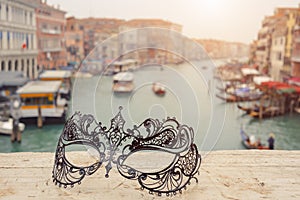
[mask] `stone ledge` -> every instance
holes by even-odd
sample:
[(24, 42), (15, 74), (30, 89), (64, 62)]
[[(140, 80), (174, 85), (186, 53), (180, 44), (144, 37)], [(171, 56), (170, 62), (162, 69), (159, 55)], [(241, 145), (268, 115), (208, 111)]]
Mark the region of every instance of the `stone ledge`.
[[(214, 151), (206, 154), (202, 153), (203, 160), (200, 169), (200, 175), (197, 176), (199, 183), (192, 183), (183, 194), (174, 196), (172, 199), (234, 199), (300, 199), (300, 151), (242, 151)], [(73, 188), (66, 189), (55, 186), (52, 180), (51, 174), (54, 161), (54, 153), (12, 153), (8, 154), (0, 154), (0, 199), (110, 199), (170, 199), (170, 197), (159, 197), (140, 190), (137, 181), (124, 179), (116, 170), (114, 166), (108, 179), (104, 177), (105, 171), (103, 167), (91, 176), (85, 178), (80, 186), (77, 185)], [(79, 159), (83, 154), (80, 152), (73, 152), (72, 155)]]

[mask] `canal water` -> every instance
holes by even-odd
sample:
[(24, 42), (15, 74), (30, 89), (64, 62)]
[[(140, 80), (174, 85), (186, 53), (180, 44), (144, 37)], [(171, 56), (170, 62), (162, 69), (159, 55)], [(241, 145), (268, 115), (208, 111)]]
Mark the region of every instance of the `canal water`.
[[(261, 138), (262, 143), (266, 143), (270, 132), (275, 133), (275, 149), (286, 150), (300, 150), (300, 115), (295, 113), (263, 120), (255, 119), (246, 115), (237, 108), (237, 103), (226, 103), (214, 96), (219, 91), (214, 88), (221, 83), (213, 78), (214, 63), (210, 61), (195, 63), (186, 63), (179, 65), (171, 66), (148, 65), (134, 72), (134, 80), (135, 90), (129, 94), (114, 94), (112, 91), (112, 76), (95, 76), (91, 78), (78, 78), (74, 80), (73, 85), (72, 98), (69, 108), (69, 116), (77, 110), (84, 114), (93, 114), (97, 120), (109, 127), (111, 119), (116, 115), (119, 110), (119, 106), (123, 106), (122, 113), (125, 120), (125, 130), (141, 123), (149, 117), (161, 120), (168, 117), (175, 117), (182, 124), (186, 124), (190, 126), (194, 129), (195, 138), (194, 139), (200, 151), (245, 149), (241, 143), (240, 131), (241, 127), (249, 134), (253, 134)], [(46, 125), (41, 129), (37, 128), (36, 125), (27, 125), (22, 137), (22, 143), (10, 143), (10, 137), (0, 135), (0, 152), (55, 152), (58, 139), (63, 129), (63, 124), (57, 125)], [(166, 89), (166, 96), (158, 96), (153, 93), (152, 88), (153, 82), (158, 82), (164, 85)]]

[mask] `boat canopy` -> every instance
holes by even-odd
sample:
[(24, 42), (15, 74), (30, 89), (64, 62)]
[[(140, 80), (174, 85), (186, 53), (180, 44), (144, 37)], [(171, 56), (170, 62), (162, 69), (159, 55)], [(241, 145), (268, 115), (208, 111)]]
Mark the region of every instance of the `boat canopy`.
[(60, 81), (30, 81), (25, 85), (17, 90), (17, 94), (29, 94), (46, 93), (54, 93), (58, 92), (58, 91), (60, 87), (62, 82)]
[(258, 70), (251, 68), (242, 68), (241, 71), (243, 75), (243, 76), (247, 76), (254, 75), (252, 76), (259, 75), (260, 74)]
[(261, 83), (266, 82), (272, 81), (272, 78), (267, 76), (256, 76), (253, 78), (253, 82), (257, 85), (261, 85)]
[(66, 78), (70, 78), (71, 76), (71, 71), (63, 70), (47, 70), (43, 72), (42, 72), (39, 77), (41, 79), (47, 79), (60, 78), (58, 79)]
[(115, 81), (127, 81), (125, 82), (133, 81), (133, 74), (129, 72), (121, 72), (117, 74), (113, 77), (114, 82)]
[(137, 63), (137, 60), (131, 59), (125, 59), (127, 60), (117, 61), (116, 61), (111, 64), (117, 66), (124, 65), (128, 65)]

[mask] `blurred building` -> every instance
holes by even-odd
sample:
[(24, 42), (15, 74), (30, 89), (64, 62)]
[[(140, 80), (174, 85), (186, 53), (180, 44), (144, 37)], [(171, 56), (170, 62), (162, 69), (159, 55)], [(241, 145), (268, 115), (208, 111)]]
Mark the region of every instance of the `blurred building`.
[[(124, 22), (119, 28), (119, 33), (124, 33), (128, 31), (126, 34), (121, 34), (121, 37), (119, 37), (119, 50), (120, 55), (125, 55), (129, 52), (133, 51), (128, 58), (135, 59), (139, 60), (140, 64), (147, 63), (162, 63), (160, 64), (169, 63), (177, 63), (182, 61), (179, 55), (183, 55), (183, 42), (181, 33), (182, 29), (182, 26), (178, 24), (172, 22), (159, 19), (134, 19)], [(161, 49), (156, 48), (160, 45)], [(164, 29), (161, 31), (158, 29), (160, 28)], [(167, 29), (172, 31), (164, 31)]]
[(294, 77), (298, 77), (296, 78), (300, 79), (300, 16), (298, 16), (297, 19), (297, 24), (294, 29), (293, 38), (293, 45), (292, 62), (292, 74), (290, 74)]
[(259, 68), (258, 68), (261, 73), (266, 74), (269, 72), (269, 68), (271, 64), (270, 57), (271, 53), (272, 35), (274, 31), (274, 29), (275, 23), (277, 19), (275, 16), (269, 16), (265, 17), (262, 23), (262, 28), (259, 30), (257, 40), (257, 45), (255, 57), (256, 57), (256, 64), (257, 64)]
[(286, 23), (286, 34), (285, 38), (286, 42), (285, 43), (284, 62), (283, 68), (280, 71), (280, 76), (281, 76), (283, 80), (288, 80), (291, 76), (292, 71), (291, 70), (291, 58), (292, 54), (293, 38), (293, 31), (296, 25), (296, 20), (300, 15), (300, 6), (297, 8), (278, 8), (276, 9), (274, 14), (278, 16), (287, 18)]
[(287, 63), (287, 58), (285, 58), (286, 45), (287, 41), (286, 39), (287, 31), (286, 23), (287, 23), (288, 18), (284, 16), (280, 18), (279, 17), (276, 23), (276, 27), (273, 32), (272, 35), (272, 40), (270, 56), (270, 64), (269, 69), (271, 77), (276, 81), (281, 81), (282, 77), (280, 72), (284, 67), (286, 61)]
[[(75, 62), (78, 64), (88, 55), (93, 51), (98, 44), (103, 41), (118, 33), (119, 27), (125, 20), (110, 18), (87, 18), (79, 19), (72, 17), (67, 18), (66, 31), (66, 42), (68, 57), (68, 62)], [(117, 53), (111, 50), (110, 54), (115, 54)]]
[(257, 40), (253, 40), (251, 44), (250, 43), (249, 52), (249, 62), (252, 64), (256, 63), (256, 56), (257, 44)]
[(11, 0), (0, 0), (0, 61), (1, 65), (0, 70), (3, 71), (21, 71), (26, 76), (30, 78), (37, 78), (37, 57), (36, 32), (36, 26), (35, 13), (34, 6), (23, 1), (19, 0), (9, 1)]
[(211, 58), (237, 58), (248, 57), (249, 55), (249, 45), (241, 43), (235, 42), (230, 42), (218, 40), (210, 39), (196, 39), (196, 43), (197, 41), (206, 51)]
[(78, 65), (84, 57), (84, 34), (83, 27), (78, 23), (78, 19), (77, 19), (73, 17), (68, 17), (66, 23), (66, 28), (65, 37), (67, 53), (67, 60), (70, 64), (74, 65)]
[(291, 61), (293, 42), (293, 31), (296, 26), (296, 20), (299, 15), (300, 17), (300, 8), (278, 8), (274, 10), (274, 15), (265, 17), (262, 23), (262, 27), (259, 31), (257, 41), (255, 57), (256, 57), (256, 63), (259, 67), (259, 71), (267, 74), (271, 75), (273, 79), (278, 81), (287, 80), (291, 77), (291, 68), (292, 64)]
[(58, 68), (67, 64), (67, 57), (65, 45), (65, 27), (66, 21), (65, 16), (66, 12), (61, 10), (60, 10), (59, 6), (55, 7), (56, 6), (51, 6), (47, 4), (47, 0), (23, 0), (32, 4), (35, 8), (36, 17), (37, 31), (38, 57), (37, 61), (39, 69), (51, 69)]

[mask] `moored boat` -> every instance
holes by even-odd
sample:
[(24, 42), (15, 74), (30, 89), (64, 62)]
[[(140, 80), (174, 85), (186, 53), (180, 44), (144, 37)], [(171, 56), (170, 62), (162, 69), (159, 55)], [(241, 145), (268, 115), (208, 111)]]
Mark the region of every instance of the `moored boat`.
[(21, 120), (32, 118), (34, 119), (39, 118), (48, 119), (52, 121), (63, 122), (65, 121), (65, 114), (67, 102), (60, 98), (59, 92), (61, 85), (61, 81), (31, 81), (22, 87), (17, 90), (17, 94), (20, 96), (22, 104), (20, 111), (21, 113)]
[[(268, 118), (270, 117), (282, 115), (283, 113), (280, 112), (280, 108), (275, 106), (272, 106), (268, 107), (262, 110), (262, 114), (261, 112), (262, 118)], [(260, 110), (253, 110), (248, 114), (253, 117), (258, 118), (260, 117)]]
[[(13, 120), (14, 119), (10, 118), (6, 121), (0, 121), (0, 134), (7, 135), (11, 135), (13, 132)], [(18, 128), (19, 126), (19, 131), (22, 132), (23, 132), (25, 128), (25, 124), (20, 122), (19, 121)]]
[(42, 81), (61, 81), (62, 83), (59, 89), (59, 93), (61, 97), (67, 100), (70, 100), (71, 94), (71, 71), (63, 70), (45, 70), (47, 71), (43, 71), (39, 76), (39, 79)]

